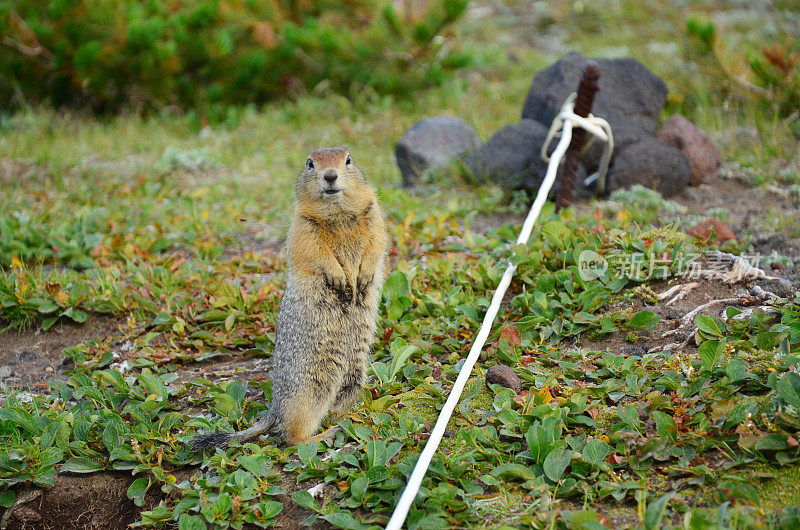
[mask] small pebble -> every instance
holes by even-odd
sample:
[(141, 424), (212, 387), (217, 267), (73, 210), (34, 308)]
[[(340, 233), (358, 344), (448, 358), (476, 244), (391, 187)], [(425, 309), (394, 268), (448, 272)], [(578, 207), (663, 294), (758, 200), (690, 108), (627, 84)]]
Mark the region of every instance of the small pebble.
[(494, 365), (487, 370), (486, 375), (486, 384), (493, 383), (512, 389), (516, 393), (520, 393), (522, 384), (519, 377), (514, 373), (512, 369), (504, 365)]

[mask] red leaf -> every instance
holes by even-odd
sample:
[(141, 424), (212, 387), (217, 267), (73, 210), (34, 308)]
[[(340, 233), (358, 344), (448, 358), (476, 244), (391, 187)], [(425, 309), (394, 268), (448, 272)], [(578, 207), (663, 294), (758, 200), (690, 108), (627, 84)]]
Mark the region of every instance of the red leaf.
[(521, 336), (519, 331), (516, 327), (508, 326), (504, 327), (501, 333), (501, 338), (505, 337), (511, 345), (516, 346), (521, 343)]

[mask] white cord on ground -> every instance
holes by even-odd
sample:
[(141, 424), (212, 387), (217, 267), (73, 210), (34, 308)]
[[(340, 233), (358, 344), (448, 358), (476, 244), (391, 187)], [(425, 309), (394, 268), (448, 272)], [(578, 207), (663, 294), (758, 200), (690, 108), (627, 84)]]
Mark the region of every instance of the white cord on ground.
[[(488, 337), (506, 291), (512, 279), (517, 267), (509, 262), (502, 278), (494, 294), (474, 343), (462, 367), (426, 444), (409, 479), (408, 483), (395, 508), (394, 512), (387, 525), (385, 530), (400, 530), (407, 516), (409, 510), (418, 492), (431, 461), (441, 441), (449, 421)], [(595, 127), (599, 130), (598, 136), (605, 141), (610, 137), (594, 124), (590, 124), (592, 129), (587, 127), (584, 119), (572, 113), (572, 102), (575, 98), (569, 98), (558, 115), (564, 124), (560, 140), (549, 162), (546, 174), (517, 240), (517, 244), (525, 244), (529, 239), (535, 223), (555, 181), (559, 164), (570, 143), (574, 123), (587, 129), (591, 134), (596, 134)]]

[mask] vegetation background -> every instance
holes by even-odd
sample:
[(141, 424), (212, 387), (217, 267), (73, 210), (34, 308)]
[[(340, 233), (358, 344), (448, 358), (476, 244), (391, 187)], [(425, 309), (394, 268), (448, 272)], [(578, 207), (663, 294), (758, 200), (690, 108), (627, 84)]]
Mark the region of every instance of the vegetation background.
[[(89, 516), (109, 527), (129, 523), (186, 528), (313, 525), (358, 528), (384, 524), (467, 351), (530, 198), (461, 182), (452, 170), (433, 175), (415, 192), (402, 191), (392, 153), (395, 141), (418, 119), (446, 112), (467, 119), (485, 139), (500, 126), (517, 121), (533, 74), (573, 48), (588, 56), (634, 56), (667, 81), (671, 90), (665, 115), (681, 111), (720, 144), (727, 174), (742, 197), (755, 198), (758, 217), (724, 250), (747, 254), (763, 237), (795, 242), (800, 235), (800, 174), (798, 94), (800, 63), (800, 8), (794, 0), (697, 2), (693, 1), (527, 2), (514, 0), (254, 1), (11, 0), (0, 5), (0, 468), (2, 520), (78, 521)], [(708, 247), (683, 232), (708, 214), (733, 222), (741, 213), (732, 201), (712, 211), (672, 203), (641, 189), (556, 215), (547, 211), (528, 248), (516, 249), (521, 271), (462, 405), (409, 520), (410, 528), (460, 527), (798, 527), (800, 310), (796, 293), (788, 293), (772, 310), (697, 317), (695, 340), (676, 353), (663, 349), (666, 316), (654, 297), (688, 254)], [(263, 409), (270, 392), (267, 372), (283, 278), (280, 244), (289, 218), (293, 181), (311, 148), (344, 143), (380, 190), (392, 239), (392, 274), (387, 281), (369, 385), (357, 410), (337, 421), (343, 431), (327, 442), (285, 449), (265, 442), (204, 455), (189, 455), (182, 441), (196, 431), (246, 426)], [(575, 255), (583, 248), (675, 257), (667, 277), (584, 283), (575, 278)], [(524, 383), (520, 394), (483, 382), (484, 369), (499, 362), (511, 366)], [(789, 242), (769, 258), (797, 275)], [(701, 294), (737, 296), (735, 287), (708, 283)], [(685, 313), (704, 300), (699, 294), (678, 308)]]

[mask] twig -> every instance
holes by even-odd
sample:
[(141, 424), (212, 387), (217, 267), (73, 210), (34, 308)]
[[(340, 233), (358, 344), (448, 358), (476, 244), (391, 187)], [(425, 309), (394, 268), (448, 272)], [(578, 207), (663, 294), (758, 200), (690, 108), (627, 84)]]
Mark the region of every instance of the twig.
[(745, 302), (750, 297), (738, 297), (734, 298), (729, 298), (710, 301), (697, 307), (682, 317), (680, 325), (674, 329), (666, 332), (661, 336), (666, 337), (682, 334), (688, 326), (692, 324), (696, 316), (701, 312), (715, 306), (726, 304), (735, 304)]

